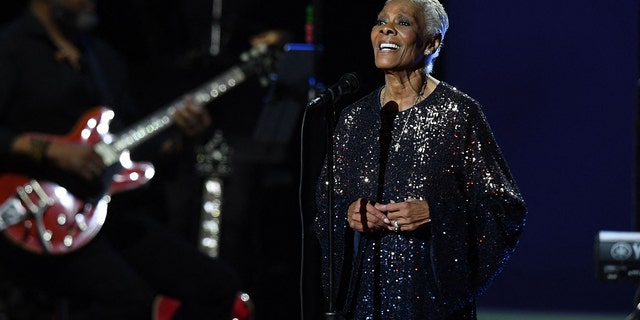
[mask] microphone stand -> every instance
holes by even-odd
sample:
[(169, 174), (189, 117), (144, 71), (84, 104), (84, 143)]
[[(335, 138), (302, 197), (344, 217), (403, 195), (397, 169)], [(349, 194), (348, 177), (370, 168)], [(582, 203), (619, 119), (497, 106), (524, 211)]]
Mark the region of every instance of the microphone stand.
[(356, 91), (359, 85), (359, 81), (356, 73), (348, 73), (343, 75), (338, 83), (327, 89), (322, 94), (311, 101), (307, 104), (307, 108), (313, 107), (319, 104), (329, 103), (325, 108), (326, 114), (327, 130), (326, 137), (328, 190), (327, 195), (328, 225), (328, 278), (328, 284), (329, 288), (328, 297), (328, 310), (325, 314), (326, 319), (331, 320), (336, 319), (335, 301), (334, 292), (334, 244), (333, 225), (334, 215), (333, 210), (334, 174), (333, 134), (336, 124), (336, 115), (337, 111), (335, 107), (336, 102), (342, 95)]
[(326, 118), (327, 126), (326, 139), (327, 161), (327, 172), (328, 186), (327, 199), (328, 221), (328, 277), (329, 286), (328, 297), (328, 310), (325, 314), (325, 319), (330, 320), (336, 319), (334, 288), (334, 250), (333, 219), (334, 221), (333, 206), (334, 176), (334, 169), (333, 164), (334, 160), (333, 147), (333, 132), (335, 128), (335, 107), (333, 99), (332, 100), (331, 105), (326, 108)]

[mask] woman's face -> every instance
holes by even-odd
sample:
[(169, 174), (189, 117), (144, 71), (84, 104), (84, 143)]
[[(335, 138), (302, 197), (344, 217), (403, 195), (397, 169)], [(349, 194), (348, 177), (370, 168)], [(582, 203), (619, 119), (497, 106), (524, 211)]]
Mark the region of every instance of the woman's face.
[(420, 10), (422, 9), (410, 0), (393, 0), (386, 5), (379, 14), (376, 23), (372, 29), (371, 34), (371, 40), (374, 52), (375, 62), (376, 67), (383, 70), (411, 70), (422, 67), (425, 57), (424, 53), (426, 46), (426, 42), (424, 38), (425, 22)]

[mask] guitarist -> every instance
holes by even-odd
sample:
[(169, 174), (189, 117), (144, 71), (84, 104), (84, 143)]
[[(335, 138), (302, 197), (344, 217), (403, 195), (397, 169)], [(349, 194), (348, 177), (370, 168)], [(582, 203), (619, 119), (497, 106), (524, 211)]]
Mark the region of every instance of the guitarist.
[[(105, 105), (116, 112), (111, 128), (114, 133), (135, 116), (133, 103), (127, 92), (125, 67), (113, 49), (87, 32), (96, 23), (93, 0), (31, 0), (25, 13), (1, 32), (0, 41), (0, 172), (47, 173), (70, 180), (78, 192), (90, 189), (105, 173), (105, 166), (102, 159), (90, 145), (73, 143), (65, 140), (49, 141), (46, 136), (66, 136), (84, 113), (92, 107)], [(110, 206), (109, 214), (101, 231), (87, 245), (67, 254), (51, 255), (30, 253), (0, 235), (0, 278), (10, 279), (23, 288), (35, 288), (65, 301), (70, 319), (229, 319), (240, 288), (236, 274), (220, 261), (205, 256), (143, 215), (135, 212), (123, 212), (127, 206)], [(177, 129), (187, 135), (195, 135), (204, 131), (212, 123), (208, 113), (202, 106), (188, 102), (186, 107), (177, 111), (174, 117)], [(151, 153), (159, 154), (173, 148), (159, 137), (140, 147)], [(44, 133), (46, 138), (36, 138), (28, 133)]]

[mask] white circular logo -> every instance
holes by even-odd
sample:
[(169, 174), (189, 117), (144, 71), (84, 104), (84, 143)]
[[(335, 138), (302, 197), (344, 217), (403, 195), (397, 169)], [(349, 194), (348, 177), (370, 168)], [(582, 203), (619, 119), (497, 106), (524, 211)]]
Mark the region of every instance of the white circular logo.
[(616, 260), (622, 261), (627, 259), (631, 257), (632, 255), (632, 249), (631, 245), (625, 242), (617, 242), (612, 245), (610, 252), (611, 257)]

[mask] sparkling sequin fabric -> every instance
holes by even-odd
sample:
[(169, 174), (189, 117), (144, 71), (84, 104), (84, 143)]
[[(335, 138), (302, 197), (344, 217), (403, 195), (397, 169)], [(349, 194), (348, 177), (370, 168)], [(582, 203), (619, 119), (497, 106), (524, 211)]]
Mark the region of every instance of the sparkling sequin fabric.
[[(440, 82), (434, 92), (413, 108), (395, 114), (395, 118), (387, 127), (381, 119), (380, 88), (346, 108), (338, 121), (334, 136), (334, 192), (333, 197), (334, 287), (335, 307), (342, 317), (350, 319), (475, 319), (475, 297), (487, 287), (514, 250), (525, 221), (526, 211), (524, 202), (478, 103), (467, 95), (444, 82)], [(348, 225), (346, 217), (348, 205), (360, 197), (384, 203), (405, 201), (409, 197), (428, 200), (432, 222), (413, 232), (356, 233)], [(328, 253), (329, 221), (327, 199), (327, 168), (325, 164), (319, 181), (317, 199), (318, 211), (315, 227), (323, 249), (325, 295), (328, 294)], [(390, 139), (383, 139), (386, 130)], [(377, 187), (384, 181), (380, 192)], [(393, 148), (397, 142), (400, 149)]]

